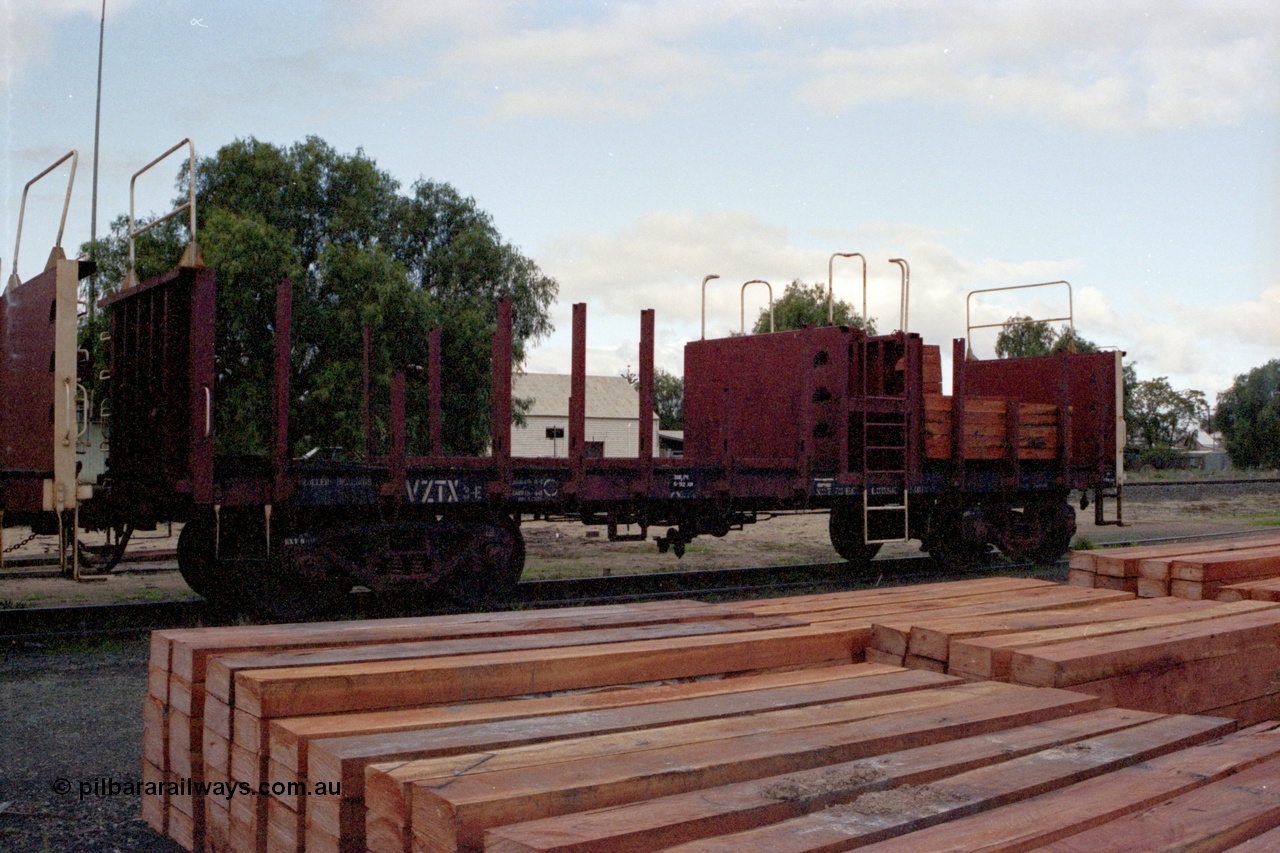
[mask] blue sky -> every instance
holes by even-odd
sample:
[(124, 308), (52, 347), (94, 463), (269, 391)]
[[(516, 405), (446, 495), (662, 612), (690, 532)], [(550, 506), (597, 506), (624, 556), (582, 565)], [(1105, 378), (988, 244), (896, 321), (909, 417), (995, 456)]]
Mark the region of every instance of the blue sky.
[[(911, 262), (910, 328), (950, 353), (950, 339), (965, 336), (966, 292), (977, 289), (1064, 279), (1072, 283), (1077, 331), (1095, 342), (1125, 349), (1142, 379), (1160, 376), (1213, 397), (1237, 375), (1280, 355), (1280, 8), (1270, 2), (828, 2), (824, 0), (597, 2), (463, 0), (306, 3), (107, 0), (98, 228), (128, 209), (129, 175), (184, 136), (205, 156), (240, 136), (287, 145), (314, 133), (346, 153), (361, 148), (407, 187), (420, 176), (451, 183), (490, 213), (501, 232), (559, 281), (556, 333), (532, 352), (527, 369), (567, 373), (571, 303), (589, 302), (589, 370), (612, 374), (636, 363), (639, 310), (657, 308), (658, 364), (681, 373), (681, 345), (699, 334), (699, 282), (708, 273), (707, 328), (716, 336), (738, 327), (739, 286), (748, 279), (825, 281), (831, 252), (859, 251), (869, 258), (870, 310), (883, 330), (898, 326), (898, 256)], [(64, 246), (77, 247), (89, 234), (99, 0), (0, 0), (0, 258), (9, 277), (22, 185), (70, 147), (81, 157)], [(28, 204), (20, 264), (24, 279), (48, 256), (65, 178), (64, 170), (37, 185)], [(974, 323), (999, 321), (1013, 312), (1053, 317), (1065, 313), (1065, 288), (974, 299)], [(138, 212), (168, 210), (177, 159), (139, 181)], [(836, 262), (836, 295), (861, 302), (861, 272), (855, 260)], [(747, 290), (748, 316), (765, 304), (762, 287)], [(989, 355), (992, 333), (974, 333), (975, 350)]]

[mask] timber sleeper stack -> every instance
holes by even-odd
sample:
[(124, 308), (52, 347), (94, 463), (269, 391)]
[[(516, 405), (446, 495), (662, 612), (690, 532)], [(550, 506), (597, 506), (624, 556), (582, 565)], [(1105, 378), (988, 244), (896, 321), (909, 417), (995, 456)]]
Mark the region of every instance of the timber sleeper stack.
[(1244, 724), (1280, 717), (1280, 610), (1274, 602), (1253, 600), (1227, 602), (1158, 598), (1016, 613), (968, 613), (956, 610), (898, 616), (873, 625), (867, 659), (964, 677), (1005, 681), (1024, 685), (1062, 688), (1099, 696), (1110, 705), (1167, 713), (1201, 713), (1233, 717)]
[[(144, 749), (147, 780), (215, 784), (202, 795), (180, 786), (142, 801), (145, 819), (188, 849), (219, 851), (395, 851), (832, 850), (905, 842), (931, 830), (999, 816), (1051, 796), (1070, 803), (1114, 789), (1131, 792), (1107, 805), (1106, 816), (1131, 820), (1175, 796), (1249, 798), (1232, 787), (1232, 774), (1267, 774), (1280, 759), (1280, 733), (1265, 725), (1234, 734), (1236, 719), (1117, 708), (1114, 696), (958, 677), (953, 674), (868, 661), (879, 626), (934, 623), (1044, 631), (1091, 624), (1109, 607), (1116, 621), (1172, 616), (1168, 603), (1133, 601), (1131, 593), (1066, 587), (1033, 579), (988, 579), (720, 605), (680, 602), (293, 626), (176, 630), (154, 634)], [(1247, 802), (1229, 831), (1245, 839), (1271, 828), (1268, 798)], [(1102, 822), (1060, 807), (1055, 830), (1036, 836), (1036, 843), (1058, 842)], [(1275, 609), (1266, 603), (1180, 603), (1191, 608), (1226, 607), (1244, 617)], [(1137, 772), (1151, 784), (1110, 781)], [(990, 639), (995, 633), (966, 631), (965, 639)]]
[(1071, 552), (1067, 582), (1072, 585), (1130, 591), (1144, 598), (1172, 596), (1194, 600), (1218, 598), (1221, 591), (1236, 583), (1280, 578), (1280, 536), (1264, 535), (1206, 541)]

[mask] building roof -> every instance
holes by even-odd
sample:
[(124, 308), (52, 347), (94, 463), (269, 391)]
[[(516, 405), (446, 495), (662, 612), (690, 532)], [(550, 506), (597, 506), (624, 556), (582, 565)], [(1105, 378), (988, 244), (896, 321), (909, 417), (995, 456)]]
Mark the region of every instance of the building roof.
[[(634, 419), (638, 418), (639, 394), (622, 376), (597, 376), (587, 375), (586, 379), (586, 418)], [(571, 376), (560, 374), (527, 373), (513, 377), (513, 397), (533, 399), (527, 415), (567, 418)]]

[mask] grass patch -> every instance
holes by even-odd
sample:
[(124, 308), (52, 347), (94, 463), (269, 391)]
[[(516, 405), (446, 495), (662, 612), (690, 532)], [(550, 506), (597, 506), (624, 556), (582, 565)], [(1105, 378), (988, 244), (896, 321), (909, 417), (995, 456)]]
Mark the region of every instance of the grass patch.
[(1098, 546), (1093, 540), (1086, 536), (1080, 535), (1074, 537), (1070, 545), (1070, 550), (1083, 551), (1096, 550)]

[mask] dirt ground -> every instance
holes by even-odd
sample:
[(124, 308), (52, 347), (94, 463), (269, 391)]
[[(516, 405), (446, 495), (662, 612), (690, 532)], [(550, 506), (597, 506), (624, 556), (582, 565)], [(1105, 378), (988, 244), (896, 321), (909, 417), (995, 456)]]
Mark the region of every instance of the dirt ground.
[[(526, 580), (584, 576), (827, 562), (839, 560), (828, 540), (826, 514), (782, 514), (721, 538), (701, 537), (689, 546), (683, 559), (658, 552), (653, 542), (609, 542), (604, 530), (571, 523), (527, 522), (522, 526), (527, 545)], [(1260, 534), (1265, 527), (1280, 526), (1280, 492), (1273, 485), (1204, 493), (1191, 487), (1159, 491), (1135, 488), (1126, 493), (1123, 527), (1095, 527), (1093, 507), (1077, 512), (1077, 544), (1103, 545), (1110, 542), (1235, 532)], [(101, 579), (79, 583), (62, 577), (39, 576), (28, 566), (9, 566), (0, 573), (0, 608), (134, 602), (188, 598), (194, 595), (178, 574), (172, 554), (180, 528), (175, 525), (171, 535), (167, 528), (141, 534), (130, 547), (165, 559), (130, 564)], [(56, 537), (38, 537), (5, 558), (45, 556), (56, 565)], [(885, 556), (906, 556), (920, 553), (917, 542), (886, 545), (880, 553)], [(5, 530), (6, 548), (26, 537), (26, 530)], [(650, 529), (651, 538), (666, 529)], [(1114, 507), (1108, 506), (1108, 517), (1114, 517)]]

